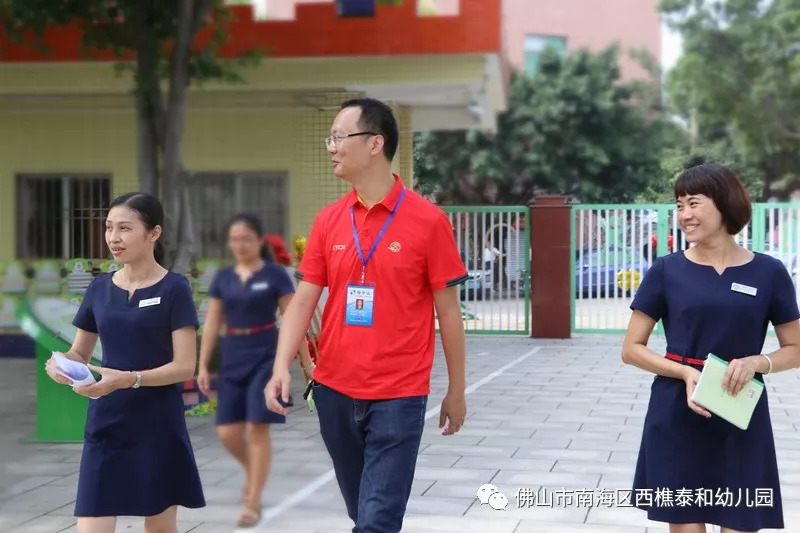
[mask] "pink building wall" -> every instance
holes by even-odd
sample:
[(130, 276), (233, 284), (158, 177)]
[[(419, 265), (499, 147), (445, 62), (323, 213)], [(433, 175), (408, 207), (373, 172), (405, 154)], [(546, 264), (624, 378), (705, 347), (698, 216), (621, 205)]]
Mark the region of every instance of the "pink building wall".
[[(524, 68), (524, 48), (526, 35), (549, 35), (566, 37), (568, 52), (585, 46), (594, 51), (598, 51), (618, 40), (621, 44), (620, 59), (623, 76), (628, 79), (646, 74), (627, 53), (631, 47), (645, 47), (660, 63), (661, 57), (661, 31), (660, 18), (657, 8), (660, 0), (503, 0), (503, 21), (504, 43), (511, 65), (517, 68)], [(250, 0), (267, 12), (270, 19), (293, 19), (297, 4), (330, 2), (334, 0)], [(404, 0), (415, 3), (420, 7), (434, 7), (439, 16), (457, 15), (461, 2), (479, 2), (483, 0)]]
[(620, 62), (624, 78), (640, 77), (646, 74), (626, 53), (631, 46), (647, 48), (659, 63), (661, 59), (661, 33), (660, 16), (657, 9), (660, 0), (504, 0), (503, 11), (505, 44), (511, 64), (516, 68), (523, 68), (525, 36), (530, 34), (560, 36), (566, 37), (568, 52), (585, 46), (592, 51), (599, 51), (615, 41), (620, 41)]

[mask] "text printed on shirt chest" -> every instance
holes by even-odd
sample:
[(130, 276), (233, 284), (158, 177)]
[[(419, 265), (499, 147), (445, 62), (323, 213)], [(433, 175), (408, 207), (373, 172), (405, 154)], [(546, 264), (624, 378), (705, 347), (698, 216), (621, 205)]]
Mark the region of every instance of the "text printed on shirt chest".
[(257, 282), (259, 283), (254, 283), (251, 287), (252, 292), (253, 291), (260, 291), (267, 290), (269, 287), (269, 283), (265, 282)]
[[(374, 252), (375, 257), (380, 256), (394, 260), (412, 253), (403, 233), (399, 233), (390, 229), (382, 236)], [(352, 260), (360, 261), (352, 233), (342, 233), (336, 235), (334, 239), (328, 242), (326, 248), (329, 252), (328, 259), (335, 261), (344, 261), (348, 262)], [(369, 231), (359, 231), (359, 238), (362, 254), (366, 257), (372, 247), (379, 232), (372, 227)]]

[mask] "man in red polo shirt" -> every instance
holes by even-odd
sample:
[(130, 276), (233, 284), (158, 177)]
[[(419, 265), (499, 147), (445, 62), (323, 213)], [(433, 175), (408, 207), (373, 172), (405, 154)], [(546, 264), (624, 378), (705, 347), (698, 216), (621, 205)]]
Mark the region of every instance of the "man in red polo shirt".
[(273, 411), (288, 414), (279, 401), (287, 402), (290, 388), (290, 365), (306, 333), (323, 287), (328, 287), (329, 294), (323, 315), (318, 362), (311, 391), (319, 414), (321, 434), (330, 455), (347, 509), (358, 533), (387, 533), (400, 532), (414, 474), (425, 416), (435, 344), (434, 309), (437, 314), (449, 378), (449, 388), (441, 405), (440, 424), (444, 435), (453, 435), (463, 425), (466, 415), (465, 388), (465, 339), (457, 286), (469, 277), (457, 249), (449, 219), (440, 209), (406, 187), (390, 168), (399, 140), (397, 123), (390, 107), (379, 101), (365, 98), (344, 102), (326, 142), (336, 176), (354, 185), (351, 193), (318, 213), (296, 278), (300, 280), (294, 297), (283, 318), (272, 378), (265, 390), (268, 406)]

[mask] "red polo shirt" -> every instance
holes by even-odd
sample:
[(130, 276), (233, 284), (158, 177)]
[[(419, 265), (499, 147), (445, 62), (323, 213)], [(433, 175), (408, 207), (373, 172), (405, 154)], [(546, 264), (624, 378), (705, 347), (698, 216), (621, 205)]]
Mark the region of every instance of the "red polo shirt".
[(435, 347), (434, 292), (464, 282), (468, 276), (456, 246), (452, 227), (446, 214), (409, 188), (367, 265), (365, 281), (375, 287), (372, 327), (345, 325), (346, 286), (350, 283), (360, 283), (362, 264), (356, 251), (350, 214), (352, 206), (363, 255), (365, 259), (381, 229), (400, 198), (404, 187), (401, 179), (395, 174), (396, 185), (385, 199), (368, 210), (359, 200), (355, 191), (321, 211), (314, 222), (303, 259), (296, 275), (298, 279), (330, 289), (323, 315), (318, 364), (314, 374), (317, 381), (353, 398), (362, 399), (383, 399), (430, 394), (430, 377)]

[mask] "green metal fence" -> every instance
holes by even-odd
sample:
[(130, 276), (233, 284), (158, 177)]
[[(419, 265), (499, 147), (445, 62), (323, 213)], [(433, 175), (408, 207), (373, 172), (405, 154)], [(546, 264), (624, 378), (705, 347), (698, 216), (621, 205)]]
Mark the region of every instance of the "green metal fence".
[[(677, 220), (675, 206), (666, 204), (580, 204), (572, 207), (571, 227), (572, 331), (576, 333), (621, 333), (625, 331), (631, 314), (629, 306), (647, 270), (657, 257), (683, 250), (688, 247)], [(800, 247), (800, 203), (754, 203), (752, 221), (735, 237), (741, 245), (753, 251), (767, 254), (780, 259), (792, 276), (797, 294), (798, 254)]]
[(449, 206), (442, 208), (448, 215), (453, 228), (455, 240), (465, 265), (470, 275), (470, 280), (461, 287), (461, 303), (465, 327), (468, 334), (491, 334), (528, 335), (531, 331), (530, 302), (530, 231), (527, 222), (529, 208), (522, 206), (482, 207), (466, 206)]

